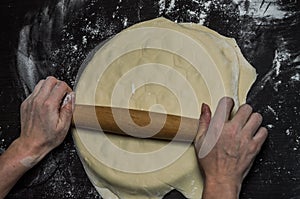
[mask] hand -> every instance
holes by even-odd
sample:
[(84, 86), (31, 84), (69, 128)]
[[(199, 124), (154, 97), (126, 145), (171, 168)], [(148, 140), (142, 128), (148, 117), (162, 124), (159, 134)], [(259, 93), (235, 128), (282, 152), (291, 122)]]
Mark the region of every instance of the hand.
[[(21, 105), (21, 133), (20, 137), (16, 139), (0, 157), (0, 178), (6, 180), (0, 180), (0, 199), (5, 197), (9, 191), (23, 174), (42, 159), (48, 152), (60, 144), (65, 137), (69, 128), (74, 107), (75, 96), (71, 89), (67, 84), (52, 77), (48, 77), (46, 80), (42, 80), (38, 83), (33, 92)], [(67, 93), (67, 95), (62, 103), (63, 98)]]
[[(262, 122), (262, 116), (258, 113), (252, 113), (252, 107), (246, 104), (240, 107), (234, 117), (230, 120), (230, 115), (234, 104), (232, 99), (226, 97), (221, 99), (219, 103), (213, 118), (211, 118), (211, 113), (209, 107), (203, 104), (201, 113), (199, 130), (195, 142), (195, 149), (199, 157), (199, 162), (204, 172), (205, 178), (205, 185), (209, 190), (204, 190), (203, 197), (206, 198), (214, 198), (212, 194), (217, 197), (226, 198), (235, 198), (239, 193), (240, 187), (244, 178), (250, 169), (255, 157), (258, 153), (267, 136), (267, 132), (266, 128), (260, 126)], [(226, 191), (217, 196), (216, 195), (217, 190), (223, 188), (228, 191), (232, 191), (232, 197), (223, 197)], [(205, 152), (205, 148), (209, 149), (207, 156), (202, 156)]]
[[(32, 166), (42, 158), (50, 151), (62, 143), (68, 131), (71, 121), (74, 106), (75, 96), (70, 87), (64, 82), (60, 81), (53, 77), (49, 77), (45, 80), (41, 80), (36, 86), (33, 92), (21, 105), (21, 134), (18, 140), (27, 151), (31, 152), (31, 156), (22, 163), (30, 165), (27, 166)], [(62, 100), (66, 96), (64, 103)]]

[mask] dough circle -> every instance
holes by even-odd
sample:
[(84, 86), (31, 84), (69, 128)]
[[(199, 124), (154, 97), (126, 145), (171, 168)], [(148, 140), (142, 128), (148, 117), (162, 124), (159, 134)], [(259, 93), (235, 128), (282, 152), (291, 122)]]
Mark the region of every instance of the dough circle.
[[(104, 44), (93, 56), (82, 73), (76, 87), (76, 104), (82, 104), (99, 105), (165, 112), (199, 119), (201, 103), (209, 104), (213, 112), (220, 98), (226, 95), (232, 97), (235, 101), (235, 109), (242, 103), (244, 103), (249, 89), (256, 77), (255, 69), (248, 63), (241, 53), (234, 39), (225, 37), (203, 26), (188, 23), (178, 24), (162, 18), (152, 20), (137, 24), (123, 31)], [(86, 172), (94, 186), (105, 199), (112, 198), (132, 199), (155, 198), (161, 198), (172, 189), (177, 189), (188, 198), (200, 198), (202, 191), (202, 178), (198, 168), (197, 158), (193, 146), (189, 143), (181, 143), (142, 139), (97, 133), (88, 130), (78, 129), (73, 129), (73, 136), (77, 149)]]

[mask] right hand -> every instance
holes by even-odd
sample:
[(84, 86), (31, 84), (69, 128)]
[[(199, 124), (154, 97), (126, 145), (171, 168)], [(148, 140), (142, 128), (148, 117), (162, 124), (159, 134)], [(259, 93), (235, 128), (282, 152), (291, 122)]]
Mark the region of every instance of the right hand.
[(225, 97), (220, 100), (214, 116), (211, 118), (210, 108), (205, 103), (202, 107), (202, 111), (200, 119), (200, 124), (198, 134), (195, 141), (195, 148), (198, 155), (203, 142), (208, 142), (203, 138), (210, 134), (215, 138), (218, 139), (208, 154), (204, 157), (199, 158), (199, 162), (205, 174), (205, 183), (215, 184), (216, 187), (219, 184), (228, 184), (231, 186), (240, 187), (244, 178), (250, 169), (255, 157), (260, 150), (266, 138), (268, 133), (266, 128), (260, 126), (262, 122), (262, 116), (258, 113), (252, 113), (252, 109), (250, 105), (245, 104), (240, 106), (234, 117), (230, 121), (230, 116), (234, 103), (232, 99), (227, 97)]

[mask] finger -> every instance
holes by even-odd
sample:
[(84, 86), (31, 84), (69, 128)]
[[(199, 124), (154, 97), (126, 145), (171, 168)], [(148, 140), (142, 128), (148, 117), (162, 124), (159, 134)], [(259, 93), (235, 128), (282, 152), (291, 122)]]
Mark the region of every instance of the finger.
[(54, 88), (58, 81), (56, 78), (50, 76), (48, 77), (47, 78), (44, 83), (41, 87), (37, 95), (35, 96), (39, 98), (39, 101), (44, 102), (49, 97), (52, 90)]
[(33, 97), (35, 97), (40, 90), (40, 89), (45, 82), (44, 78), (42, 81), (41, 79), (35, 87), (31, 95)]
[(255, 113), (251, 114), (251, 115), (249, 119), (245, 125), (243, 129), (243, 133), (247, 134), (249, 137), (253, 137), (255, 133), (256, 133), (261, 124), (263, 119), (261, 115), (258, 113)]
[(51, 101), (54, 107), (59, 108), (60, 105), (62, 101), (66, 94), (67, 93), (71, 92), (72, 90), (66, 83), (62, 81), (58, 81), (54, 88), (52, 90), (48, 99), (47, 100)]
[(36, 86), (35, 87), (32, 93), (25, 99), (23, 103), (28, 103), (29, 101), (29, 104), (31, 100), (32, 102), (32, 99), (36, 96), (43, 84), (44, 84), (45, 80), (40, 80)]
[(257, 154), (260, 151), (261, 147), (265, 141), (267, 137), (268, 133), (267, 129), (265, 127), (261, 127), (257, 132), (253, 138), (253, 139), (257, 144), (258, 148), (257, 146)]
[(213, 148), (217, 142), (222, 132), (223, 127), (225, 123), (229, 119), (231, 111), (233, 107), (234, 103), (232, 99), (228, 97), (223, 97), (219, 102), (214, 115), (212, 119), (210, 121), (208, 128), (206, 129), (205, 136), (202, 136), (199, 143), (202, 145), (199, 147), (197, 143), (197, 147), (201, 148), (199, 149), (198, 154), (197, 154), (200, 159), (205, 157)]
[(247, 104), (243, 104), (245, 105), (240, 106), (237, 112), (231, 121), (235, 123), (237, 123), (240, 128), (241, 129), (246, 123), (251, 115), (252, 111), (253, 110), (251, 106)]
[(224, 123), (229, 120), (230, 115), (233, 107), (234, 106), (234, 102), (232, 98), (228, 97), (223, 97), (219, 102), (214, 115), (213, 118), (213, 120), (217, 123)]
[(59, 119), (58, 128), (60, 128), (66, 131), (69, 129), (73, 112), (74, 112), (75, 102), (75, 94), (76, 93), (72, 92), (68, 94), (67, 95), (63, 104), (61, 107), (60, 112)]
[(197, 150), (199, 150), (202, 142), (202, 140), (201, 138), (205, 137), (206, 133), (208, 129), (211, 118), (211, 111), (208, 105), (204, 103), (203, 102), (201, 109), (201, 113), (199, 121), (199, 126), (197, 134), (195, 140), (195, 146)]

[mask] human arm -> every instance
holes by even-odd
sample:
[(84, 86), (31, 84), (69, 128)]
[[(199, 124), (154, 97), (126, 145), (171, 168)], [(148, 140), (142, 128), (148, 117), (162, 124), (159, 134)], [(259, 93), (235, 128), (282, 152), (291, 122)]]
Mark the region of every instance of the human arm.
[(252, 113), (252, 109), (250, 105), (245, 104), (240, 107), (231, 120), (230, 115), (234, 104), (232, 99), (226, 97), (221, 99), (213, 117), (211, 117), (211, 113), (209, 108), (206, 104), (202, 106), (199, 129), (195, 142), (195, 147), (198, 157), (200, 166), (203, 170), (205, 178), (203, 194), (202, 195), (203, 199), (212, 199), (219, 198), (234, 199), (238, 198), (242, 182), (251, 167), (255, 157), (260, 150), (267, 136), (267, 129), (260, 126), (262, 122), (262, 116), (258, 113)]
[[(67, 84), (53, 77), (49, 77), (45, 80), (41, 80), (36, 86), (33, 92), (21, 105), (21, 134), (8, 148), (0, 157), (0, 198), (4, 198), (9, 191), (24, 173), (35, 165), (49, 152), (63, 141), (68, 131), (71, 121), (72, 114), (74, 109), (74, 94), (71, 89)], [(65, 99), (63, 103), (61, 102), (66, 94), (70, 94)]]

